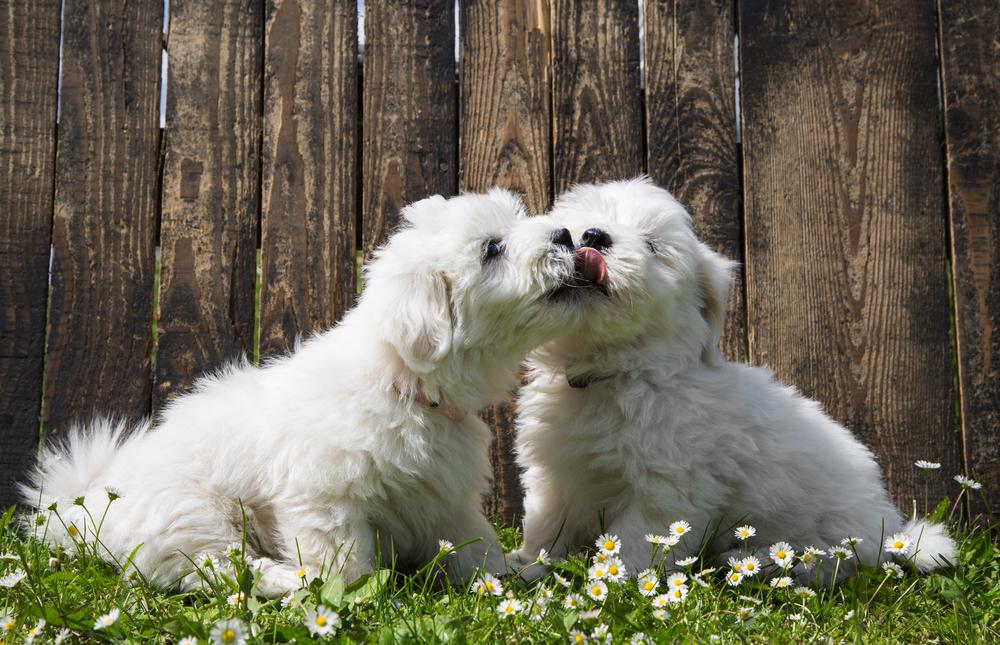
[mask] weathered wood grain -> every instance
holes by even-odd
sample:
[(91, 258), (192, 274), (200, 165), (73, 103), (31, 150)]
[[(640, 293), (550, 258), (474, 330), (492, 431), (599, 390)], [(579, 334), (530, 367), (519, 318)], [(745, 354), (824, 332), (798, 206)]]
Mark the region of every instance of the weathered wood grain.
[(0, 509), (16, 501), (12, 484), (21, 478), (33, 460), (39, 436), (39, 418), (46, 317), (48, 271), (53, 198), (52, 187), (55, 146), (60, 15), (60, 0), (40, 0), (33, 2), (10, 2), (0, 5)]
[(160, 156), (159, 99), (163, 4), (65, 0), (61, 116), (55, 174), (55, 203), (52, 236), (52, 275), (44, 402), (45, 433), (65, 431), (74, 421), (83, 421), (96, 414), (133, 418), (148, 414), (151, 388), (150, 362), (153, 282)]
[[(549, 208), (551, 178), (549, 91), (549, 3), (545, 0), (504, 0), (497, 2), (477, 0), (463, 5), (461, 16), (461, 36), (459, 184), (461, 190), (483, 191), (493, 186), (503, 186), (522, 194), (529, 212), (539, 213)], [(487, 505), (488, 512), (498, 515), (506, 525), (523, 515), (522, 493), (518, 469), (513, 458), (514, 397), (507, 403), (494, 406), (483, 415), (494, 431), (494, 442), (491, 452), (495, 484), (494, 497)]]
[(269, 0), (265, 28), (264, 129), (262, 169), (262, 250), (260, 355), (266, 356), (284, 352), (293, 346), (297, 335), (331, 326), (353, 304), (355, 296), (355, 224), (357, 205), (357, 95), (357, 8), (351, 3), (316, 3), (298, 0)]
[(742, 264), (735, 272), (726, 327), (720, 347), (729, 360), (743, 361), (746, 357), (745, 307), (743, 293), (740, 173), (736, 137), (734, 39), (733, 3), (720, 0), (684, 4), (673, 0), (646, 0), (644, 15), (646, 128), (648, 173), (652, 179), (672, 192), (690, 211), (699, 237), (717, 251)]
[(262, 3), (245, 0), (221, 0), (212, 4), (190, 0), (174, 0), (171, 4), (166, 142), (162, 191), (161, 254), (162, 262), (158, 350), (155, 374), (154, 407), (161, 405), (170, 395), (188, 386), (196, 375), (252, 350), (256, 240), (259, 214), (262, 64)]
[(983, 0), (963, 2), (939, 2), (948, 181), (961, 405), (967, 469), (981, 482), (994, 509), (1000, 489), (1000, 334), (995, 332), (1000, 326), (1000, 113), (1000, 13), (995, 3)]
[(450, 0), (420, 0), (404, 3), (387, 0), (366, 0), (363, 107), (363, 248), (367, 257), (397, 223), (400, 210), (406, 203), (437, 193), (447, 196), (455, 192), (457, 176), (457, 110), (454, 49), (454, 3)]
[[(933, 5), (892, 1), (844, 3), (770, 2), (751, 0), (741, 4), (740, 24), (747, 251), (747, 303), (751, 361), (771, 366), (784, 381), (795, 384), (856, 433), (875, 452), (894, 498), (905, 509), (910, 499), (923, 496), (923, 481), (912, 463), (919, 457), (943, 462), (943, 473), (954, 473), (959, 464), (959, 438), (954, 414), (939, 123), (935, 78)], [(932, 500), (945, 492), (944, 482), (935, 480), (930, 487)]]
[(555, 194), (563, 192), (575, 183), (631, 178), (641, 173), (644, 166), (639, 65), (638, 4), (633, 0), (609, 0), (605, 2), (578, 2), (555, 0), (553, 8), (553, 172)]

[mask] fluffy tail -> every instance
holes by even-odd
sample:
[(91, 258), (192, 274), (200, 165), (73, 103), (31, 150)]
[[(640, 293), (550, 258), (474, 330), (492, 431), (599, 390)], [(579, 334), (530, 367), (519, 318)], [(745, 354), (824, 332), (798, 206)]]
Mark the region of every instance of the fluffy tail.
[[(55, 502), (60, 510), (72, 505), (73, 501), (105, 483), (107, 473), (128, 431), (126, 423), (97, 418), (89, 427), (71, 429), (64, 440), (44, 449), (39, 459), (38, 467), (27, 483), (19, 485), (19, 491), (23, 502), (44, 511)], [(144, 426), (137, 429), (140, 433), (145, 430)]]
[(916, 549), (912, 559), (916, 567), (922, 572), (926, 572), (946, 566), (955, 561), (956, 546), (954, 541), (946, 532), (944, 524), (934, 524), (922, 519), (915, 519), (908, 522), (902, 531), (914, 540)]

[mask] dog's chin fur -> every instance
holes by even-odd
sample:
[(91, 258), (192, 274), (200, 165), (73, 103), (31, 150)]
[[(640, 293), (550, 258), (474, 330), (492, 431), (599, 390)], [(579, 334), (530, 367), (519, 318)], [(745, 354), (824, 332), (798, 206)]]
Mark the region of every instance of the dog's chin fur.
[[(863, 538), (855, 547), (860, 560), (871, 565), (887, 557), (880, 547), (887, 536), (904, 531), (918, 544), (914, 562), (922, 571), (944, 565), (954, 557), (954, 545), (941, 526), (920, 521), (905, 523), (889, 498), (872, 453), (846, 429), (827, 416), (818, 404), (776, 381), (770, 370), (725, 362), (715, 349), (724, 323), (731, 264), (694, 239), (688, 214), (667, 192), (643, 180), (579, 186), (557, 201), (551, 216), (577, 238), (594, 226), (611, 234), (613, 246), (606, 251), (608, 295), (592, 290), (580, 296), (587, 314), (567, 335), (531, 354), (532, 380), (521, 392), (518, 404), (517, 454), (525, 491), (524, 547), (513, 556), (516, 565), (530, 564), (542, 547), (557, 556), (591, 544), (602, 528), (621, 537), (623, 560), (633, 573), (648, 566), (652, 547), (642, 537), (647, 533), (663, 533), (672, 521), (686, 519), (696, 530), (667, 556), (678, 560), (697, 550), (703, 538), (709, 539), (709, 551), (723, 566), (740, 544), (733, 536), (734, 526), (751, 523), (758, 532), (746, 545), (765, 563), (769, 544), (785, 539), (800, 552), (806, 545), (826, 550), (848, 536)], [(829, 582), (834, 565), (828, 560), (807, 572), (800, 563), (794, 571), (801, 581)], [(840, 565), (843, 574), (852, 572), (855, 560)]]
[[(226, 562), (226, 546), (240, 541), (246, 525), (249, 552), (263, 572), (256, 592), (272, 597), (300, 587), (300, 567), (310, 576), (339, 568), (348, 581), (372, 570), (377, 561), (420, 567), (439, 551), (439, 538), (456, 543), (479, 540), (443, 560), (454, 580), (466, 580), (479, 567), (503, 572), (503, 553), (480, 508), (489, 483), (489, 430), (474, 412), (506, 394), (527, 351), (555, 334), (573, 312), (572, 304), (551, 302), (548, 296), (573, 275), (573, 250), (553, 245), (551, 220), (525, 217), (520, 200), (499, 189), (486, 195), (429, 198), (404, 209), (405, 224), (378, 252), (366, 270), (366, 288), (359, 303), (338, 326), (303, 343), (293, 353), (255, 368), (242, 361), (197, 381), (193, 391), (174, 400), (156, 420), (135, 426), (99, 420), (69, 432), (64, 443), (47, 449), (32, 482), (22, 488), (22, 499), (48, 519), (45, 540), (67, 548), (94, 543), (95, 519), (100, 522), (100, 553), (127, 571), (136, 570), (157, 586), (191, 588), (201, 584), (191, 561), (206, 553)], [(430, 406), (422, 395), (468, 412), (463, 421)], [(484, 263), (484, 244), (491, 238), (503, 241), (503, 255)], [(122, 495), (108, 506), (108, 486)]]

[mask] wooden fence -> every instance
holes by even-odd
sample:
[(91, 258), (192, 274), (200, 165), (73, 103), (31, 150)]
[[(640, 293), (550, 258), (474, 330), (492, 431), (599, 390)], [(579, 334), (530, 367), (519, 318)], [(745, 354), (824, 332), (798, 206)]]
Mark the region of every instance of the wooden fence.
[[(283, 352), (298, 332), (331, 325), (355, 300), (358, 252), (368, 253), (392, 229), (401, 205), (426, 195), (506, 185), (522, 191), (531, 210), (540, 211), (574, 182), (649, 174), (689, 205), (702, 238), (742, 264), (723, 347), (730, 358), (769, 365), (851, 427), (877, 454), (898, 502), (923, 496), (925, 481), (911, 464), (920, 457), (944, 464), (929, 480), (931, 498), (958, 491), (951, 475), (971, 470), (993, 495), (1000, 489), (1000, 274), (1000, 14), (991, 0), (861, 0), (853, 2), (681, 0), (499, 0), (366, 0), (361, 53), (355, 0), (172, 0), (166, 34), (162, 0), (66, 0), (61, 20), (60, 0), (0, 0), (0, 504), (12, 502), (11, 484), (29, 468), (39, 441), (96, 412), (135, 416), (152, 413), (202, 371), (238, 354)], [(504, 404), (487, 413), (496, 426), (498, 508), (509, 519), (521, 502), (510, 459), (509, 407)], [(159, 127), (162, 52), (169, 55), (165, 127)]]

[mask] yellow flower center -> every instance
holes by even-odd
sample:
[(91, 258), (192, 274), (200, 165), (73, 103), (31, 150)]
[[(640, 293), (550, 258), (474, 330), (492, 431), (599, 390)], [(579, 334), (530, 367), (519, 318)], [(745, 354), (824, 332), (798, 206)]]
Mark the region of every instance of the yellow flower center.
[(604, 549), (609, 551), (614, 549), (615, 545), (614, 541), (610, 540), (605, 540), (604, 545), (603, 543)]
[(15, 627), (15, 621), (12, 619), (3, 623), (3, 628), (5, 631), (9, 631)]
[(674, 584), (679, 587), (683, 585), (685, 583), (680, 579), (675, 579)]
[(744, 530), (740, 532), (740, 536), (743, 537), (748, 537), (748, 532)]
[(650, 590), (654, 589), (654, 585), (652, 581), (650, 580), (649, 580), (644, 583), (644, 589), (646, 590)]
[(78, 530), (76, 526), (72, 524), (68, 526), (67, 531), (70, 536), (73, 537), (77, 536), (78, 532)]
[(596, 569), (594, 573), (594, 574), (596, 578), (600, 578), (604, 576), (606, 572), (602, 569)]
[(612, 564), (609, 568), (609, 572), (613, 575), (617, 575), (618, 573), (618, 567)]
[(327, 619), (326, 617), (322, 615), (318, 615), (315, 620), (316, 625), (320, 626), (321, 627), (325, 626), (327, 623)]
[(749, 562), (745, 564), (745, 568), (749, 571), (752, 571), (755, 567), (755, 565), (751, 562)]
[(679, 588), (678, 590), (675, 590), (674, 595), (675, 597), (679, 598), (682, 596), (682, 592)]
[(300, 578), (304, 578), (306, 575), (306, 571), (304, 568), (300, 568), (296, 573), (296, 576)]
[(227, 629), (220, 634), (220, 640), (225, 643), (230, 643), (235, 641), (236, 637), (235, 632), (231, 629)]
[(487, 581), (483, 584), (484, 589), (492, 593), (494, 590), (494, 586), (492, 582)]
[(806, 553), (801, 556), (801, 560), (806, 563), (808, 563), (812, 561), (813, 557), (814, 556), (810, 553)]
[(776, 552), (776, 557), (780, 559), (784, 559), (786, 557), (786, 553), (784, 550), (780, 550)]
[(675, 529), (675, 533), (679, 534), (683, 534), (684, 532), (684, 528), (682, 527), (678, 527)]
[(732, 581), (736, 581), (740, 579), (740, 574), (738, 573), (735, 573), (731, 574), (730, 578)]
[(602, 594), (603, 593), (602, 589), (599, 585), (596, 585), (592, 586), (591, 591), (592, 595), (598, 596)]
[(894, 547), (898, 549), (902, 549), (904, 547), (904, 543), (898, 540), (894, 543)]
[(583, 635), (579, 633), (575, 635), (574, 639), (576, 643), (581, 643), (585, 642), (584, 637)]

